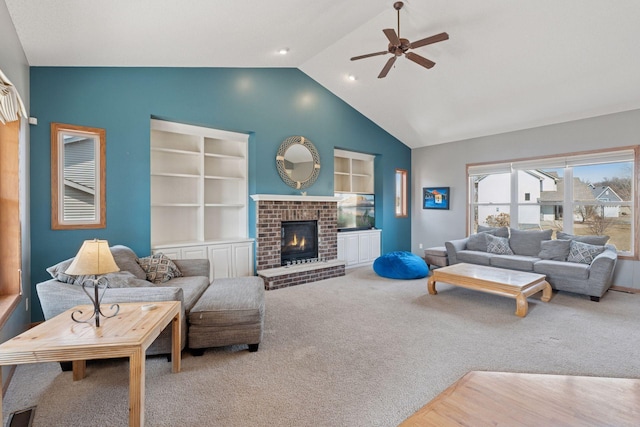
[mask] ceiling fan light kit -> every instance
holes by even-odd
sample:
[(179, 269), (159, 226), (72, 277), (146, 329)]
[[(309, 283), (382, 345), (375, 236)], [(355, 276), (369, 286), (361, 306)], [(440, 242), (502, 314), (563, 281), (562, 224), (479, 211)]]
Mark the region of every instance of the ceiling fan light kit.
[(414, 49), (431, 44), (449, 39), (448, 33), (444, 32), (422, 39), (412, 43), (408, 39), (400, 37), (400, 11), (405, 3), (399, 1), (394, 3), (393, 7), (397, 12), (397, 32), (393, 29), (384, 29), (383, 32), (389, 41), (388, 49), (385, 51), (378, 52), (352, 57), (351, 60), (353, 61), (381, 55), (392, 54), (393, 56), (387, 61), (377, 78), (385, 78), (398, 57), (403, 55), (411, 61), (428, 69), (432, 68), (436, 63), (413, 52), (409, 52), (409, 49)]

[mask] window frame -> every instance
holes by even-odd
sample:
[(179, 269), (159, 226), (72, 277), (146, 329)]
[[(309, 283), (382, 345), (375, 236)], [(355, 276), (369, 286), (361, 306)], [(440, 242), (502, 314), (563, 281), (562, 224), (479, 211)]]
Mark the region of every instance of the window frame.
[[(89, 229), (106, 228), (106, 133), (105, 129), (51, 122), (51, 228), (55, 230), (70, 229)], [(65, 162), (64, 153), (64, 135), (86, 136), (94, 141), (94, 176), (96, 181), (94, 191), (94, 204), (95, 220), (69, 220), (64, 218), (64, 166)]]
[[(573, 167), (602, 163), (612, 163), (625, 160), (616, 160), (617, 156), (625, 156), (626, 152), (630, 152), (628, 161), (633, 161), (632, 181), (633, 185), (631, 199), (628, 203), (633, 210), (631, 225), (631, 251), (618, 251), (618, 259), (639, 260), (640, 224), (638, 224), (640, 206), (638, 193), (640, 185), (640, 146), (626, 146), (609, 149), (597, 150), (507, 160), (495, 162), (471, 163), (466, 165), (467, 187), (467, 236), (473, 231), (475, 211), (481, 204), (473, 200), (475, 192), (472, 177), (481, 174), (504, 173), (508, 171), (511, 175), (511, 199), (508, 205), (511, 211), (511, 227), (517, 227), (518, 219), (517, 210), (523, 203), (518, 203), (517, 192), (517, 174), (518, 170), (547, 168), (552, 164), (557, 165), (563, 162), (565, 170), (571, 172), (563, 178), (573, 180)], [(566, 193), (562, 205), (565, 212), (572, 212), (578, 202), (572, 199), (572, 192)], [(568, 230), (567, 223), (572, 221), (569, 215), (564, 215), (564, 228)], [(593, 163), (589, 163), (589, 159), (594, 159)]]
[[(408, 187), (407, 183), (408, 179), (408, 171), (404, 169), (395, 168), (395, 201), (394, 212), (396, 218), (404, 218), (408, 217), (408, 204), (407, 200), (408, 196)], [(400, 179), (400, 183), (398, 183), (398, 179)]]

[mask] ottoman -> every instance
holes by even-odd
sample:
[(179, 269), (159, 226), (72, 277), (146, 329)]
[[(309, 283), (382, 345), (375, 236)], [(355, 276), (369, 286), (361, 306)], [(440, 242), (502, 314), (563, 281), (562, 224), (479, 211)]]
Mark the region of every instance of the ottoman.
[(264, 281), (259, 277), (252, 276), (236, 278), (215, 279), (189, 312), (188, 345), (193, 355), (197, 356), (203, 354), (205, 348), (242, 344), (248, 344), (250, 353), (257, 351), (263, 335), (264, 315), (265, 311), (264, 294)]
[(424, 252), (425, 256), (424, 257), (426, 263), (430, 266), (436, 266), (441, 267), (448, 266), (448, 257), (446, 247), (442, 246), (440, 247), (434, 247), (425, 249)]

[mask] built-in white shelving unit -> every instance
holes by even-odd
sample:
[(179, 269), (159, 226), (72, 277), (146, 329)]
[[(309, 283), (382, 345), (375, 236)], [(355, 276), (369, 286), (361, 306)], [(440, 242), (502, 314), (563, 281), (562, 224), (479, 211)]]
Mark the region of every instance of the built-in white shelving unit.
[(253, 240), (248, 238), (247, 149), (248, 135), (220, 130), (151, 119), (151, 244), (153, 252), (162, 252), (175, 259), (192, 258), (209, 258), (211, 262), (211, 278), (253, 275)]
[(370, 194), (374, 193), (374, 164), (375, 156), (367, 154), (335, 149), (334, 152), (334, 188), (335, 192), (339, 193), (343, 192), (348, 193), (366, 193)]

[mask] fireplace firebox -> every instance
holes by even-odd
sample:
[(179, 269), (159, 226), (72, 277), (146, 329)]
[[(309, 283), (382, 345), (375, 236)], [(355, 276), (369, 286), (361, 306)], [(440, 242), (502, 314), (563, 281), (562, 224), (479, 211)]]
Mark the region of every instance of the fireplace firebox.
[(318, 257), (318, 245), (317, 222), (315, 219), (310, 221), (283, 221), (281, 224), (281, 265), (286, 265), (292, 263), (315, 259)]

